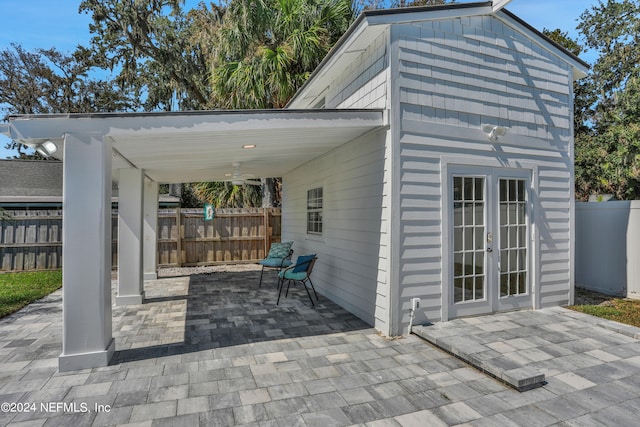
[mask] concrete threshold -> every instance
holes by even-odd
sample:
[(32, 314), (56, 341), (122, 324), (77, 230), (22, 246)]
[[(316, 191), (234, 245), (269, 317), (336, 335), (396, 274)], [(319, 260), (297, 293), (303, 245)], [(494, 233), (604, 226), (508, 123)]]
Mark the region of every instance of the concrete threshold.
[(423, 326), (414, 326), (411, 331), (416, 335), (445, 351), (464, 361), (484, 373), (508, 385), (521, 392), (531, 390), (545, 385), (545, 374), (534, 368), (526, 366), (529, 362), (525, 360), (518, 360), (504, 355), (485, 345), (487, 341), (497, 342), (500, 338), (496, 336), (495, 340), (484, 340), (485, 344), (471, 337), (473, 329), (465, 328), (468, 324), (463, 321), (454, 320), (442, 323)]

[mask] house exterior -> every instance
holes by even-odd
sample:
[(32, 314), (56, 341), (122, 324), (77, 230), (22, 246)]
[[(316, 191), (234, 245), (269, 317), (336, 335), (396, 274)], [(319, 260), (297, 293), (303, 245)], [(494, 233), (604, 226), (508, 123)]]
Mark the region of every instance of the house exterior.
[[(294, 240), (298, 253), (318, 252), (319, 259), (314, 270), (314, 283), (320, 291), (388, 335), (407, 333), (413, 297), (421, 299), (414, 324), (507, 310), (571, 304), (573, 297), (573, 102), (572, 83), (585, 74), (587, 66), (497, 4), (486, 2), (437, 7), (365, 12), (289, 104), (290, 108), (382, 108), (389, 112), (389, 128), (367, 134), (283, 176), (283, 240)], [(308, 192), (322, 190), (322, 233), (307, 232)], [(506, 131), (505, 136), (488, 138), (494, 128)]]
[(410, 325), (507, 310), (536, 308), (571, 303), (573, 296), (573, 80), (585, 75), (587, 66), (506, 10), (502, 1), (364, 12), (359, 17), (284, 110), (28, 116), (12, 116), (4, 133), (30, 146), (49, 148), (64, 159), (64, 246), (63, 353), (58, 361), (61, 371), (106, 365), (114, 351), (111, 323), (109, 200), (112, 180), (119, 182), (119, 274), (116, 304), (144, 304), (143, 277), (155, 266), (147, 253), (157, 237), (153, 220), (158, 184), (226, 179), (240, 163), (243, 175), (283, 177), (282, 239), (294, 241), (295, 254), (318, 253), (312, 279), (318, 291), (388, 335), (405, 334)]

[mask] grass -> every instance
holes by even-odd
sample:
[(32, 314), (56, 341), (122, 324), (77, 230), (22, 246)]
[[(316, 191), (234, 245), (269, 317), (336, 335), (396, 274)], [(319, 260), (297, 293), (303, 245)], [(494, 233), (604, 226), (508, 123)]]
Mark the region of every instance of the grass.
[(58, 289), (62, 286), (62, 271), (38, 271), (36, 272), (25, 272), (0, 274), (0, 318), (15, 312), (34, 301), (43, 297)]
[(601, 305), (580, 305), (567, 307), (573, 310), (603, 318), (638, 327), (640, 327), (640, 300), (635, 300), (614, 298)]

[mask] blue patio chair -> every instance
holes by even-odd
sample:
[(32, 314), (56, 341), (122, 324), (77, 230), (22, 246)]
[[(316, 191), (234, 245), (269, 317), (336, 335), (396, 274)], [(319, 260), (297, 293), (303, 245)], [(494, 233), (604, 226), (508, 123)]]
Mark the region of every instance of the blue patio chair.
[(279, 304), (282, 290), (285, 280), (287, 283), (287, 289), (285, 297), (287, 297), (291, 282), (300, 282), (304, 287), (311, 302), (312, 306), (315, 306), (307, 284), (309, 284), (315, 295), (317, 302), (318, 300), (318, 296), (310, 278), (314, 265), (317, 259), (316, 254), (300, 256), (296, 259), (296, 264), (289, 267), (279, 272), (279, 291), (277, 305)]
[[(294, 242), (283, 242), (279, 243), (272, 243), (266, 258), (258, 262), (262, 265), (262, 268), (259, 285), (260, 288), (265, 268), (271, 268), (276, 269), (279, 273), (282, 269), (292, 265), (292, 259), (293, 251), (291, 248)], [(280, 280), (278, 282), (279, 285)]]

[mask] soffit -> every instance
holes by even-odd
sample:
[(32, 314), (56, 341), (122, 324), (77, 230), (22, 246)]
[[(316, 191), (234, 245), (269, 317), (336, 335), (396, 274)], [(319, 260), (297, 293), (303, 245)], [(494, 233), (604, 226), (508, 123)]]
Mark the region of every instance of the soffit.
[[(385, 126), (382, 110), (248, 110), (203, 112), (133, 114), (82, 114), (35, 116), (13, 116), (10, 120), (12, 138), (32, 146), (51, 139), (58, 147), (57, 156), (64, 152), (65, 134), (93, 134), (112, 143), (114, 156), (112, 160), (113, 176), (117, 181), (119, 169), (133, 167), (143, 169), (147, 177), (161, 183), (170, 183), (226, 180), (225, 174), (234, 172), (233, 163), (240, 163), (242, 174), (251, 174), (256, 178), (279, 177), (321, 155), (362, 135)], [(255, 149), (243, 149), (246, 144), (255, 144)]]

